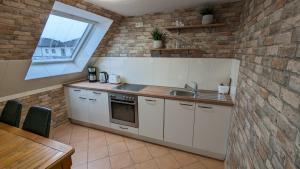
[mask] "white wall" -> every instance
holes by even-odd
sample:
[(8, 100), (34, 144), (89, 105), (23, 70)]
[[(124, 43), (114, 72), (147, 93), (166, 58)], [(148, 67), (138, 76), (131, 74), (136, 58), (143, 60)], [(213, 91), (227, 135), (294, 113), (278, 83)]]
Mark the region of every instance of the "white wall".
[(103, 57), (99, 58), (95, 64), (99, 69), (101, 71), (106, 71), (110, 74), (118, 74), (122, 76), (122, 81), (128, 83), (143, 84), (163, 86), (178, 87), (184, 87), (184, 84), (191, 81), (195, 81), (198, 83), (199, 89), (213, 90), (217, 90), (218, 85), (221, 83), (228, 83), (231, 76), (232, 67), (233, 59), (200, 58), (156, 58), (146, 57), (142, 58), (136, 57)]
[(232, 62), (231, 71), (230, 76), (232, 80), (230, 94), (233, 100), (235, 100), (237, 85), (238, 77), (240, 62), (239, 60), (233, 59)]
[[(20, 93), (28, 91), (34, 90), (51, 86), (61, 84), (68, 82), (85, 78), (87, 78), (87, 72), (85, 68), (83, 72), (59, 76), (44, 78), (37, 79), (33, 80), (24, 80), (29, 67), (31, 63), (31, 60), (0, 60), (0, 99), (2, 97)], [(91, 59), (91, 62), (94, 62), (94, 59)]]

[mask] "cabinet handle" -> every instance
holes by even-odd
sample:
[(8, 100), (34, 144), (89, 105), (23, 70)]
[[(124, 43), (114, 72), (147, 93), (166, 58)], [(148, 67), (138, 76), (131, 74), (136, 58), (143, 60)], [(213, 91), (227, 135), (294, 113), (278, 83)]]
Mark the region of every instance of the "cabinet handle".
[(156, 100), (149, 99), (145, 99), (145, 101), (152, 102), (156, 102)]
[(96, 99), (88, 99), (91, 101), (96, 101)]
[(119, 127), (120, 129), (124, 129), (128, 130), (128, 128), (120, 126)]
[(185, 106), (194, 106), (190, 104), (180, 103), (180, 105)]
[(98, 94), (99, 95), (103, 93), (98, 92), (93, 92), (94, 94)]
[(75, 89), (72, 91), (78, 92), (82, 90), (79, 89)]
[(199, 108), (212, 109), (212, 107), (206, 106), (204, 106), (198, 105), (198, 109)]
[(88, 98), (80, 97), (79, 98), (84, 100)]

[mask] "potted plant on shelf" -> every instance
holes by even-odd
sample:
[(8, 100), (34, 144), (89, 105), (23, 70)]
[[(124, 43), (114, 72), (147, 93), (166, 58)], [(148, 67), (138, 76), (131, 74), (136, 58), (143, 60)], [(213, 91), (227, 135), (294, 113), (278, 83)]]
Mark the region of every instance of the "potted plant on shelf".
[(162, 48), (163, 44), (164, 39), (165, 41), (166, 34), (162, 32), (157, 28), (155, 28), (151, 33), (153, 41), (153, 48), (155, 49)]
[(200, 14), (202, 15), (202, 24), (212, 24), (214, 19), (214, 7), (212, 6), (207, 6), (205, 7), (200, 10)]

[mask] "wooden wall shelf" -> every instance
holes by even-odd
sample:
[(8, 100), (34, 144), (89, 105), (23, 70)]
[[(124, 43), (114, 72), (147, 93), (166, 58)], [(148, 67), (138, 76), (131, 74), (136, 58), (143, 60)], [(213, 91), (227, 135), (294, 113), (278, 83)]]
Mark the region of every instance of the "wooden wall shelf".
[(176, 30), (179, 31), (177, 30), (191, 29), (195, 29), (206, 28), (210, 28), (221, 27), (225, 26), (225, 23), (216, 23), (214, 24), (205, 24), (207, 25), (202, 24), (198, 25), (184, 26), (180, 27), (176, 26), (164, 27), (164, 29), (166, 29), (170, 31), (172, 30)]
[(204, 51), (200, 49), (190, 48), (168, 48), (166, 49), (152, 49), (150, 50), (152, 58), (153, 57), (195, 57), (206, 53)]

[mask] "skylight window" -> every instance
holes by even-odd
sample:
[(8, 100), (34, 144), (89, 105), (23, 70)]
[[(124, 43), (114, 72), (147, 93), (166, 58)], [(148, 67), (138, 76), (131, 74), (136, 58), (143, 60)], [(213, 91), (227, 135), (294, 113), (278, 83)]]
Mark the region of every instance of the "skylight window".
[(55, 1), (52, 9), (32, 58), (32, 62), (26, 75), (25, 80), (41, 78), (83, 72), (83, 71), (113, 22), (111, 19), (68, 5)]
[[(33, 55), (33, 63), (40, 63), (62, 61), (72, 61), (76, 55), (79, 50), (78, 50), (81, 46), (91, 29), (92, 24), (82, 21), (69, 18), (65, 16), (60, 16), (57, 14), (50, 14), (38, 44), (35, 51)], [(64, 14), (59, 14), (62, 15)]]

